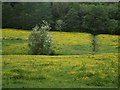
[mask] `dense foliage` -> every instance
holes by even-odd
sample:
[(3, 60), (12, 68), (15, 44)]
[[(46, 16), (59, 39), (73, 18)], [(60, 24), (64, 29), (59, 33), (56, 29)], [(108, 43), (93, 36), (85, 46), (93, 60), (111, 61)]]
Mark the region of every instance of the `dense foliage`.
[[(7, 28), (8, 27), (12, 28), (29, 29), (33, 28), (36, 24), (40, 23), (41, 24), (43, 19), (50, 23), (51, 27), (52, 27), (51, 30), (67, 31), (71, 31), (88, 32), (94, 34), (106, 33), (111, 34), (120, 34), (119, 29), (119, 25), (118, 27), (120, 13), (119, 12), (118, 3), (83, 3), (63, 2), (50, 2), (32, 3), (20, 2), (22, 3), (8, 2), (7, 3), (3, 3), (3, 24), (3, 28)], [(60, 22), (58, 21), (61, 20)], [(62, 24), (61, 22), (62, 20)]]
[(71, 8), (73, 9), (70, 9), (64, 19), (63, 30), (64, 31), (79, 31), (79, 27), (80, 29), (79, 25), (80, 26), (78, 13), (75, 9)]

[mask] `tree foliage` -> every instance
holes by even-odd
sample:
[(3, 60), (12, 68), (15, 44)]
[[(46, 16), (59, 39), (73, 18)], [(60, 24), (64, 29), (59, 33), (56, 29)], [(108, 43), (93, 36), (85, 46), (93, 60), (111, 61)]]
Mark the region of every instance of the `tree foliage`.
[(71, 8), (68, 12), (64, 19), (63, 30), (64, 31), (79, 31), (80, 27), (79, 29), (80, 25), (79, 27), (80, 23), (79, 25), (79, 19), (78, 12), (73, 8)]
[(108, 3), (102, 2), (97, 3), (73, 2), (46, 2), (32, 3), (20, 2), (22, 3), (16, 2), (4, 2), (2, 8), (3, 9), (2, 14), (3, 28), (7, 28), (7, 27), (11, 28), (30, 29), (34, 27), (35, 25), (39, 23), (42, 24), (42, 20), (45, 20), (50, 23), (51, 29), (52, 30), (57, 30), (56, 25), (58, 24), (58, 20), (61, 20), (63, 23), (62, 29), (60, 30), (65, 31), (72, 31), (87, 32), (97, 34), (101, 33), (116, 34), (120, 34), (119, 29), (120, 27), (118, 26), (120, 13), (119, 12), (119, 4), (114, 2)]
[(52, 12), (50, 7), (50, 3), (45, 2), (37, 3), (36, 2), (32, 3), (33, 2), (25, 3), (27, 2), (15, 3), (13, 8), (13, 6), (10, 6), (12, 5), (10, 4), (15, 2), (10, 2), (8, 3), (3, 3), (3, 27), (9, 27), (18, 28), (25, 29), (29, 29), (33, 28), (36, 24), (41, 23), (42, 23), (42, 20), (45, 20), (50, 23), (52, 19)]
[(92, 34), (96, 35), (100, 33), (106, 33), (107, 27), (106, 27), (109, 21), (108, 13), (106, 11), (103, 6), (100, 5), (98, 6), (93, 5), (90, 7), (91, 9), (88, 14), (87, 13), (84, 17), (83, 27), (88, 30), (88, 32), (92, 33)]

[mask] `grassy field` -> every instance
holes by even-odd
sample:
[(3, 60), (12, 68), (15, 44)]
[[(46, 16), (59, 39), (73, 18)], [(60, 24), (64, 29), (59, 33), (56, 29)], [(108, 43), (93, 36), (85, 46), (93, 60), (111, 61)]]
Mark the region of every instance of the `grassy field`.
[(57, 88), (62, 88), (60, 87), (67, 88), (71, 88), (90, 87), (117, 87), (118, 83), (118, 63), (117, 54), (103, 54), (97, 55), (99, 54), (93, 55), (87, 54), (85, 55), (80, 55), (56, 56), (41, 56), (37, 55), (32, 56), (26, 55), (5, 55), (3, 58), (3, 87), (14, 87), (19, 88), (23, 87), (28, 88), (36, 87), (43, 88), (47, 87), (52, 88), (52, 87)]
[(118, 48), (119, 50), (118, 41), (118, 36), (116, 35), (106, 35), (102, 34), (97, 36), (98, 53), (93, 54), (91, 40), (92, 42), (92, 37), (90, 34), (84, 33), (79, 33), (71, 32), (73, 33), (65, 32), (50, 32), (50, 33), (53, 37), (53, 38), (55, 45), (55, 56), (35, 55), (28, 55), (29, 53), (29, 49), (27, 44), (30, 31), (26, 31), (13, 29), (4, 29), (2, 33), (3, 51), (3, 62), (2, 60), (3, 68), (3, 87), (16, 87), (23, 88), (21, 87), (30, 88), (36, 88), (34, 87), (41, 88), (47, 88), (45, 87), (54, 88), (79, 88), (88, 87), (86, 88), (93, 87), (118, 87)]
[[(53, 37), (53, 38), (55, 45), (55, 53), (61, 55), (76, 55), (89, 53), (93, 53), (92, 48), (93, 48), (92, 43), (92, 36), (90, 34), (84, 33), (79, 33), (71, 32), (73, 33), (63, 32), (50, 32), (50, 33)], [(4, 29), (2, 34), (3, 44), (3, 55), (23, 54), (23, 55), (28, 54), (29, 54), (28, 39), (30, 32), (31, 31), (16, 30), (8, 29)], [(96, 53), (117, 53), (118, 51), (118, 36), (112, 35), (106, 35), (102, 34), (97, 36), (97, 44), (98, 52)]]

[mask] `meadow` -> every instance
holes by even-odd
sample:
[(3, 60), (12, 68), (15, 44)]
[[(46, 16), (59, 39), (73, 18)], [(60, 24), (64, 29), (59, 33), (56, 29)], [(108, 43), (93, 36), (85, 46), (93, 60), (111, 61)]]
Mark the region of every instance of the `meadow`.
[[(92, 42), (92, 35), (87, 33), (67, 32), (50, 32), (51, 36), (52, 35), (55, 49), (54, 47), (55, 54), (62, 55), (77, 55), (89, 53), (93, 53), (92, 47), (93, 49)], [(17, 54), (15, 55), (21, 54), (25, 55), (29, 54), (28, 39), (30, 32), (30, 31), (21, 30), (11, 29), (4, 29), (2, 32), (2, 46), (3, 50), (2, 54), (5, 55), (10, 55)], [(117, 53), (119, 48), (118, 45), (118, 36), (116, 35), (109, 35), (101, 34), (97, 36), (97, 49), (99, 50), (95, 53)]]
[(117, 35), (113, 35), (101, 34), (97, 36), (97, 44), (98, 50), (95, 54), (92, 50), (92, 38), (91, 34), (86, 33), (64, 32), (50, 32), (53, 38), (54, 44), (55, 42), (54, 47), (55, 55), (51, 56), (43, 55), (29, 55), (28, 38), (30, 33), (31, 32), (26, 30), (8, 29), (3, 29), (2, 32), (2, 50), (3, 58), (2, 62), (3, 74), (3, 83), (2, 83), (4, 88), (9, 88), (13, 87), (18, 88), (36, 88), (34, 87), (41, 88), (81, 88), (88, 87), (86, 88), (92, 87), (90, 88), (99, 87), (118, 87), (118, 51), (119, 47), (118, 44), (118, 40), (119, 40)]

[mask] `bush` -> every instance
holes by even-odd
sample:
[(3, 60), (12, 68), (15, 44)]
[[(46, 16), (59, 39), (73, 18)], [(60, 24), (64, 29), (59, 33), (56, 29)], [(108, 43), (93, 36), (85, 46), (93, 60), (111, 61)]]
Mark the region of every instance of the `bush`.
[(30, 48), (31, 53), (37, 55), (48, 55), (53, 53), (53, 49), (52, 51), (53, 46), (52, 43), (53, 45), (52, 40), (51, 36), (50, 36), (48, 31), (50, 30), (49, 24), (47, 22), (43, 21), (43, 23), (40, 27), (40, 25), (36, 25), (33, 29), (33, 30), (29, 37), (29, 44), (28, 44)]

